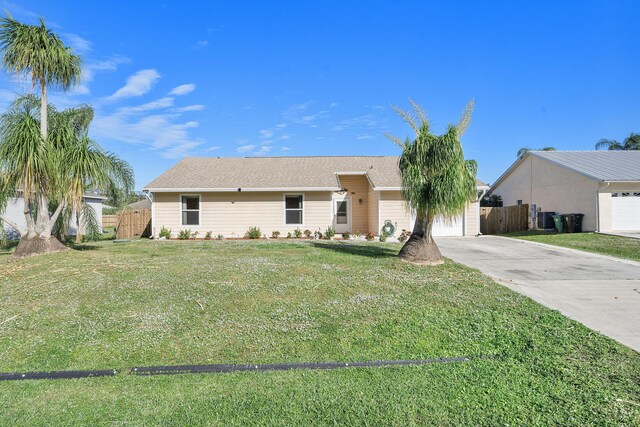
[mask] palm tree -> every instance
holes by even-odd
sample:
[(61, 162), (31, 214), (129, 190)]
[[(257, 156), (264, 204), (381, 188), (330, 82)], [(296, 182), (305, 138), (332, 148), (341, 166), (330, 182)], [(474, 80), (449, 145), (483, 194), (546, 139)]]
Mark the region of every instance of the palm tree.
[(624, 139), (622, 143), (615, 140), (601, 139), (595, 146), (596, 150), (606, 149), (611, 150), (640, 150), (640, 133), (631, 133), (628, 137)]
[(399, 162), (399, 167), (403, 185), (403, 197), (416, 215), (416, 221), (412, 234), (399, 253), (401, 259), (411, 262), (426, 265), (442, 264), (442, 256), (432, 236), (432, 228), (435, 217), (441, 217), (450, 220), (462, 213), (467, 203), (476, 197), (476, 181), (477, 163), (472, 160), (465, 160), (459, 138), (465, 131), (470, 123), (473, 101), (468, 104), (461, 119), (457, 125), (449, 125), (443, 135), (435, 135), (431, 132), (429, 122), (422, 108), (410, 99), (413, 108), (419, 119), (419, 124), (412, 113), (392, 107), (410, 125), (415, 134), (414, 140), (408, 138), (404, 141), (392, 136), (387, 136), (403, 149)]
[[(82, 201), (84, 194), (91, 189), (107, 193), (118, 191), (130, 191), (133, 186), (133, 172), (128, 164), (113, 154), (106, 152), (87, 136), (93, 110), (87, 105), (58, 112), (53, 106), (48, 105), (49, 129), (47, 141), (43, 145), (39, 132), (40, 100), (32, 94), (18, 98), (12, 105), (8, 112), (0, 116), (0, 213), (8, 200), (19, 192), (25, 193), (25, 188), (30, 188), (39, 195), (39, 200), (47, 200), (56, 209), (50, 209), (49, 203), (43, 208), (39, 205), (33, 208), (25, 204), (26, 227), (22, 227), (0, 215), (0, 219), (6, 222), (20, 233), (21, 239), (14, 255), (18, 257), (67, 249), (51, 234), (57, 222), (60, 228), (59, 216), (68, 217), (73, 210), (87, 222), (91, 221)], [(29, 203), (34, 199), (27, 196)]]
[(29, 25), (18, 22), (9, 15), (0, 19), (0, 48), (2, 55), (1, 62), (6, 71), (19, 77), (31, 79), (32, 89), (39, 87), (41, 104), (40, 133), (44, 142), (47, 138), (48, 121), (47, 116), (47, 87), (59, 88), (66, 91), (78, 82), (81, 76), (81, 61), (80, 57), (72, 53), (71, 49), (65, 46), (58, 36), (46, 27), (44, 20), (40, 18), (40, 25)]
[(545, 147), (537, 149), (532, 149), (528, 147), (523, 147), (519, 149), (517, 153), (517, 157), (521, 157), (523, 155), (527, 152), (532, 151), (556, 151), (556, 148), (552, 147)]

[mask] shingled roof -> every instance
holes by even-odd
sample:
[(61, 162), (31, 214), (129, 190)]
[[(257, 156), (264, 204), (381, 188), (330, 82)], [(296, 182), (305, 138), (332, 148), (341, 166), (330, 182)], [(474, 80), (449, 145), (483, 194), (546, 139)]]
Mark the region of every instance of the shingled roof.
[[(238, 191), (285, 191), (296, 190), (319, 191), (335, 191), (341, 188), (338, 178), (339, 174), (366, 174), (373, 188), (379, 190), (401, 189), (401, 178), (399, 173), (397, 156), (310, 156), (306, 157), (256, 157), (234, 158), (190, 157), (184, 159), (143, 188), (155, 192), (170, 191)], [(477, 186), (487, 185), (478, 179)]]
[(305, 190), (340, 190), (337, 174), (343, 173), (350, 174), (359, 173), (366, 174), (373, 187), (378, 189), (391, 188), (399, 189), (401, 185), (397, 156), (324, 156), (320, 157), (256, 157), (234, 158), (211, 158), (187, 157), (146, 186), (148, 191), (196, 190), (236, 191), (240, 188), (245, 191), (288, 190), (294, 189)]

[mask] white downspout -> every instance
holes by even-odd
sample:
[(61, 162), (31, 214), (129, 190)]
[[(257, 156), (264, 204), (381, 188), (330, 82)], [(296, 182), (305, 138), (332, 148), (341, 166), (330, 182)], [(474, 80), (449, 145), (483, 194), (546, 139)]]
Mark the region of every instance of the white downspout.
[(143, 194), (151, 203), (152, 219), (151, 218), (152, 232), (152, 238), (156, 238), (155, 228), (156, 224), (155, 219), (155, 204), (153, 200), (153, 193), (147, 192), (149, 191), (144, 191)]

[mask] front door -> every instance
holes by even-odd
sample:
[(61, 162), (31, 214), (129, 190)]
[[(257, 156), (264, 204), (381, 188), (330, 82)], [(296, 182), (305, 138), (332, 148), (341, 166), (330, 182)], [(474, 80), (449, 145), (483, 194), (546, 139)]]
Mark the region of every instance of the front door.
[(351, 221), (350, 200), (348, 197), (343, 199), (334, 199), (334, 216), (333, 225), (334, 231), (338, 234), (351, 231)]

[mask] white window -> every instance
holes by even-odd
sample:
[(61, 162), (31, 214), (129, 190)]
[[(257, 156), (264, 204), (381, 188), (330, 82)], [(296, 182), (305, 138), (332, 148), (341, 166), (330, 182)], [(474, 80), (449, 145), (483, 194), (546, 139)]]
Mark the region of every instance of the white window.
[(304, 199), (303, 195), (285, 195), (285, 224), (290, 225), (303, 225), (303, 211)]
[(182, 195), (181, 198), (181, 224), (184, 226), (198, 226), (200, 223), (200, 196), (197, 195), (193, 196), (186, 196)]

